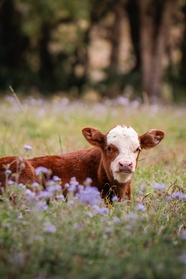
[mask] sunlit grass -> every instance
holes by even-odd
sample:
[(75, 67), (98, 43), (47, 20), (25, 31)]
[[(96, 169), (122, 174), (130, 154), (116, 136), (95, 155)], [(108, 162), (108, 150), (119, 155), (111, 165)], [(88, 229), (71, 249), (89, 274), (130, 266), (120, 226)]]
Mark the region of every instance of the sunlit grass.
[[(100, 206), (103, 210), (99, 211), (96, 207), (82, 203), (71, 195), (67, 203), (60, 198), (56, 199), (52, 198), (50, 204), (46, 204), (45, 197), (38, 202), (32, 199), (29, 193), (15, 185), (9, 186), (9, 193), (18, 195), (15, 206), (10, 202), (7, 194), (3, 195), (0, 205), (0, 278), (33, 278), (37, 279), (60, 278), (91, 278), (139, 278), (144, 279), (163, 278), (167, 279), (186, 278), (186, 200), (185, 196), (186, 192), (186, 110), (182, 108), (155, 106), (146, 107), (135, 102), (127, 105), (120, 105), (116, 101), (99, 104), (84, 103), (79, 101), (70, 103), (65, 99), (58, 98), (48, 101), (29, 99), (21, 101), (22, 107), (12, 97), (1, 101), (0, 110), (0, 156), (13, 155), (13, 154), (28, 157), (67, 152), (90, 147), (81, 134), (81, 129), (86, 126), (93, 126), (98, 128), (104, 133), (117, 124), (131, 125), (140, 135), (152, 128), (163, 129), (167, 135), (160, 145), (151, 151), (144, 151), (141, 155), (138, 167), (133, 182), (133, 191), (131, 205), (127, 205), (126, 201), (121, 203), (115, 201), (113, 206), (106, 210), (103, 202)], [(32, 149), (28, 149), (23, 146), (28, 144)]]

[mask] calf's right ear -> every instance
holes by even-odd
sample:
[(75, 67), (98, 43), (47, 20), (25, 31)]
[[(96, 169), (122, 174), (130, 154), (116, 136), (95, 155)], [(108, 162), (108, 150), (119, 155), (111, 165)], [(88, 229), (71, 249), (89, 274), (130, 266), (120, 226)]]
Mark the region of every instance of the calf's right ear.
[(82, 133), (87, 141), (92, 145), (94, 146), (101, 147), (103, 146), (105, 136), (97, 129), (92, 127), (86, 127), (82, 129)]

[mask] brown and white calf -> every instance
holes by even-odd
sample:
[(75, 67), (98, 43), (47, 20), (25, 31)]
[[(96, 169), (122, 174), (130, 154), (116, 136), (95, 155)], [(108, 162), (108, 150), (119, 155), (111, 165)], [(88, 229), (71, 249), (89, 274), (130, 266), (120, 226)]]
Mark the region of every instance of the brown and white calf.
[[(81, 150), (57, 156), (45, 156), (28, 159), (18, 159), (14, 156), (0, 158), (0, 182), (2, 187), (5, 187), (6, 176), (5, 173), (5, 164), (14, 174), (19, 167), (19, 175), (17, 179), (18, 183), (31, 184), (36, 181), (39, 182), (39, 179), (34, 170), (41, 166), (46, 168), (51, 171), (50, 177), (57, 176), (61, 179), (63, 188), (69, 182), (72, 177), (76, 177), (77, 181), (81, 184), (83, 184), (87, 177), (92, 179), (92, 186), (96, 186), (105, 200), (107, 197), (111, 200), (113, 195), (117, 196), (119, 201), (122, 201), (127, 194), (129, 201), (131, 197), (131, 184), (132, 178), (137, 166), (139, 155), (142, 149), (149, 149), (155, 147), (164, 137), (164, 131), (153, 129), (140, 136), (137, 133), (132, 127), (122, 126), (117, 126), (104, 135), (97, 129), (91, 127), (87, 127), (82, 130), (82, 132), (86, 140), (95, 147), (87, 150)], [(45, 182), (40, 182), (44, 186)], [(24, 167), (20, 167), (22, 163)]]

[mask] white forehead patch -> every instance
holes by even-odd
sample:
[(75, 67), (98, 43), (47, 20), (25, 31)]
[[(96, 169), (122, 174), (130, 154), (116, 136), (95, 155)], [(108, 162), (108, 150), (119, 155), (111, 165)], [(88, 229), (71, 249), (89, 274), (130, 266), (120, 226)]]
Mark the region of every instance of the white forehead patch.
[[(136, 166), (136, 162), (138, 154), (138, 153), (134, 151), (140, 146), (138, 135), (135, 130), (131, 127), (123, 126), (117, 126), (111, 130), (107, 135), (107, 144), (111, 144), (115, 145), (118, 149), (119, 153), (110, 166), (113, 174), (114, 179), (121, 183), (125, 183), (131, 179), (132, 175), (135, 171)], [(123, 172), (120, 172), (119, 163), (119, 162), (123, 163), (124, 162), (128, 162), (133, 165), (132, 166), (131, 172), (127, 173)]]
[(129, 148), (129, 149), (133, 149), (138, 148), (139, 144), (138, 134), (137, 133), (132, 127), (122, 126), (117, 126), (111, 130), (107, 135), (107, 143), (109, 144), (113, 144), (118, 147), (120, 151), (123, 151)]

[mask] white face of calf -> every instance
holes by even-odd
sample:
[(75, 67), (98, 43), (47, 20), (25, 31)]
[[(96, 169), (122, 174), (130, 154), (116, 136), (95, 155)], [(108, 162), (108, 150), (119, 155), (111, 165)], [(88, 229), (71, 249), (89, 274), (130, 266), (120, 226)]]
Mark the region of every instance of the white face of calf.
[(114, 159), (111, 163), (110, 166), (114, 179), (122, 183), (126, 182), (131, 179), (133, 173), (135, 172), (137, 161), (138, 156), (141, 149), (138, 135), (135, 130), (131, 127), (122, 126), (118, 126), (114, 128), (107, 134), (106, 139), (107, 144), (112, 150), (112, 148), (116, 148), (118, 152), (117, 156)]
[(95, 128), (89, 127), (83, 129), (82, 132), (87, 141), (91, 144), (98, 147), (102, 149), (102, 162), (108, 177), (115, 180), (120, 183), (125, 183), (131, 180), (132, 176), (136, 169), (138, 157), (141, 149), (147, 149), (155, 147), (164, 137), (164, 132), (156, 129), (151, 130), (144, 134), (140, 136), (137, 133), (132, 127), (122, 126), (116, 126), (105, 135)]

